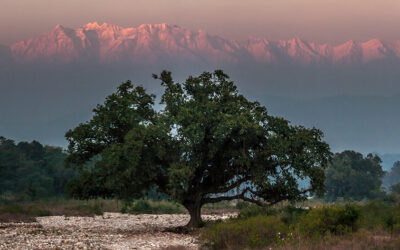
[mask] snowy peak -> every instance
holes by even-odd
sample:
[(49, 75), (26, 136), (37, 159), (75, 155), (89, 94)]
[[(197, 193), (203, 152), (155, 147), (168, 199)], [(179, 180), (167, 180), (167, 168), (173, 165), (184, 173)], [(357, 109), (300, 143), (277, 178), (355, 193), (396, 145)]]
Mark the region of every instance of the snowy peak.
[(25, 62), (42, 61), (51, 62), (95, 61), (108, 63), (119, 62), (130, 62), (134, 63), (141, 62), (151, 63), (163, 61), (170, 62), (174, 61), (183, 62), (229, 62), (233, 63), (245, 60), (267, 63), (277, 63), (289, 61), (305, 65), (314, 63), (347, 64), (364, 64), (375, 60), (400, 59), (400, 41), (393, 43), (387, 43), (375, 38), (365, 42), (356, 42), (352, 40), (336, 46), (329, 44), (319, 44), (305, 41), (297, 37), (289, 40), (279, 41), (270, 41), (265, 38), (250, 38), (243, 43), (208, 34), (205, 30), (192, 31), (175, 25), (163, 24), (143, 24), (136, 28), (132, 27), (126, 28), (106, 23), (93, 22), (76, 29), (66, 28), (59, 24), (49, 33), (11, 45), (12, 56), (16, 61)]
[(377, 39), (372, 39), (366, 42), (360, 44), (363, 55), (363, 61), (366, 62), (377, 59), (384, 59), (392, 56), (393, 52), (390, 48), (388, 48), (390, 47), (380, 40), (376, 38)]

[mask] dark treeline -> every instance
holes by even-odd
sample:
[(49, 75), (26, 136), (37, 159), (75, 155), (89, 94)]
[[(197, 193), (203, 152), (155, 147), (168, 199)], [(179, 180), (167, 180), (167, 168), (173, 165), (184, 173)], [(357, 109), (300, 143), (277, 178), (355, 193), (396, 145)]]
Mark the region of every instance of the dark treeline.
[(34, 200), (52, 197), (60, 197), (64, 196), (64, 192), (65, 186), (68, 181), (76, 176), (75, 172), (70, 169), (66, 169), (64, 163), (67, 155), (62, 148), (49, 146), (44, 146), (37, 141), (27, 142), (20, 142), (17, 144), (12, 140), (0, 136), (0, 198), (2, 201), (13, 200), (18, 200), (23, 201)]

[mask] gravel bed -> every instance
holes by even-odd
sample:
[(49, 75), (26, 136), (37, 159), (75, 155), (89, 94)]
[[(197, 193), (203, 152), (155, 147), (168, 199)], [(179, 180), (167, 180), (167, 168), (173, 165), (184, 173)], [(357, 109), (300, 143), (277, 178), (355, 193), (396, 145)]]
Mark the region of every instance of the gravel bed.
[[(186, 249), (198, 249), (198, 242), (196, 234), (182, 234), (169, 232), (168, 229), (186, 225), (190, 217), (186, 214), (158, 215), (132, 215), (117, 213), (104, 213), (104, 216), (86, 217), (74, 217), (56, 216), (40, 217), (36, 218), (37, 222), (25, 223), (0, 223), (0, 249), (101, 249), (157, 249), (174, 246), (180, 246)], [(204, 220), (223, 220), (236, 215), (234, 214), (223, 214), (221, 215), (206, 215), (202, 216)]]

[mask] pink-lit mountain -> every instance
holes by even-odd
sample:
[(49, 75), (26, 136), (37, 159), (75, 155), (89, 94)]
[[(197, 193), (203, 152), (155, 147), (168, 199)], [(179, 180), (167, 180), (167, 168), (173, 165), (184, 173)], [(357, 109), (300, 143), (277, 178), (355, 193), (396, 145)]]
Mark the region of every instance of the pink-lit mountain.
[(248, 61), (266, 63), (294, 62), (301, 64), (362, 64), (377, 60), (400, 59), (400, 41), (390, 43), (375, 39), (364, 42), (349, 41), (339, 45), (334, 46), (330, 44), (319, 44), (304, 41), (298, 38), (285, 41), (270, 41), (264, 38), (251, 38), (244, 42), (240, 42), (207, 34), (204, 30), (193, 31), (173, 25), (163, 24), (145, 24), (135, 28), (125, 28), (105, 23), (101, 25), (95, 22), (87, 24), (80, 28), (74, 29), (64, 27), (59, 25), (52, 31), (39, 37), (15, 43), (10, 47), (13, 59), (18, 62), (33, 62), (37, 61), (52, 62), (58, 62), (93, 61), (103, 63), (130, 62), (135, 63), (154, 63), (166, 60), (180, 62), (214, 62), (219, 63), (223, 62), (236, 63), (244, 60)]

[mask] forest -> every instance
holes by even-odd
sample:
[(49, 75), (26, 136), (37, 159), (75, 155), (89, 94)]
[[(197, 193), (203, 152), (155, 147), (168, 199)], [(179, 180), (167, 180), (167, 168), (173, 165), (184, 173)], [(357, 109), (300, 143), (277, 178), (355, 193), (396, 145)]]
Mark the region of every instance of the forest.
[(65, 159), (67, 155), (61, 147), (44, 146), (37, 141), (16, 143), (12, 140), (4, 137), (0, 137), (0, 189), (1, 201), (29, 201), (59, 197), (65, 197), (65, 185), (77, 175), (73, 170), (65, 168)]

